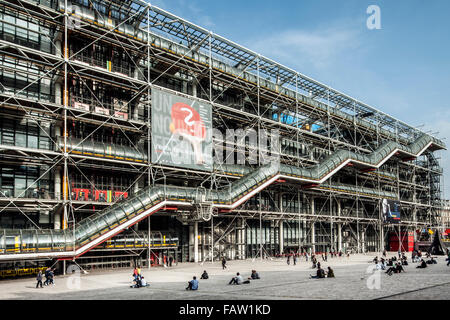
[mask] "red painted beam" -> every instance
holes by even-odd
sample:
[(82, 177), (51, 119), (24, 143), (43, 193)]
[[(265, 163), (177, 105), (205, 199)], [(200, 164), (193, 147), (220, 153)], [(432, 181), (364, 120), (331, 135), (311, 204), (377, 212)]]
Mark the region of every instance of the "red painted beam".
[(307, 184), (309, 185), (305, 185), (301, 188), (306, 189), (315, 188), (319, 186), (319, 184)]
[(176, 207), (165, 207), (162, 209), (160, 210), (169, 211), (176, 211), (179, 209)]

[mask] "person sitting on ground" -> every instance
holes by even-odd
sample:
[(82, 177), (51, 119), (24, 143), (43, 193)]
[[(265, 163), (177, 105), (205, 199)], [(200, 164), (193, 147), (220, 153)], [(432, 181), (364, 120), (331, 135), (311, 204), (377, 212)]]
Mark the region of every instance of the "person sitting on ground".
[(437, 264), (437, 262), (432, 256), (431, 259), (426, 262), (428, 264)]
[(327, 277), (330, 278), (335, 278), (334, 272), (332, 268), (330, 267), (328, 267)]
[(205, 280), (209, 279), (209, 276), (206, 270), (204, 270), (203, 274), (202, 274), (200, 279)]
[(240, 285), (244, 283), (243, 278), (240, 274), (239, 271), (236, 275), (236, 277), (234, 277), (230, 280), (229, 284), (231, 285), (232, 284)]
[(192, 280), (188, 282), (188, 288), (187, 286), (186, 290), (190, 290), (194, 291), (198, 290), (199, 283), (195, 275)]
[(140, 286), (143, 287), (147, 287), (151, 285), (149, 284), (148, 284), (143, 276), (142, 276), (140, 280)]
[(403, 265), (399, 262), (400, 263), (397, 263), (396, 269), (396, 273), (406, 272), (402, 266)]
[(387, 266), (392, 267), (393, 265), (393, 260), (391, 259), (389, 259), (387, 265)]
[(394, 266), (390, 267), (389, 267), (385, 273), (389, 275), (390, 276), (392, 276), (393, 273), (396, 273), (396, 267), (392, 267)]
[(427, 268), (427, 265), (425, 261), (424, 260), (423, 258), (421, 261), (421, 264), (415, 268)]
[(133, 281), (133, 285), (129, 287), (134, 288), (140, 288), (142, 285), (142, 277), (139, 273), (138, 276), (137, 274)]
[(314, 276), (310, 275), (311, 279), (320, 279), (325, 278), (325, 274), (324, 270), (319, 267), (318, 268), (316, 274), (316, 276)]
[(255, 271), (257, 270), (252, 270), (251, 277), (247, 279), (251, 280), (255, 280), (260, 279), (259, 273), (257, 272)]

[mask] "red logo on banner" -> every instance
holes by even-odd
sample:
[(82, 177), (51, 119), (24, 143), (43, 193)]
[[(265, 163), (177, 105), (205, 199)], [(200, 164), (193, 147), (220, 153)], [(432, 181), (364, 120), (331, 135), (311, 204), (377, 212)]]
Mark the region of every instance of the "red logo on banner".
[(203, 121), (200, 116), (198, 112), (190, 106), (184, 103), (177, 103), (172, 106), (171, 118), (172, 116), (172, 122), (170, 126), (170, 131), (174, 134), (178, 134), (190, 142), (193, 147), (196, 160), (197, 164), (203, 164), (203, 154), (201, 144), (206, 138), (206, 128)]

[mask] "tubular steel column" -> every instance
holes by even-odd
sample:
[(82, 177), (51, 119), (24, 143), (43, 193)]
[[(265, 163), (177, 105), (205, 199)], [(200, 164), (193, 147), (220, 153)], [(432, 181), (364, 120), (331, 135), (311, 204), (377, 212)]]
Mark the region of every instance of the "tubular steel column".
[(194, 262), (197, 263), (199, 262), (199, 258), (198, 245), (199, 245), (198, 238), (198, 222), (195, 222), (194, 225)]
[(214, 260), (214, 228), (213, 217), (211, 217), (211, 240), (210, 238), (211, 243), (211, 247), (210, 251), (211, 257), (211, 261), (213, 264)]
[(283, 254), (284, 252), (284, 229), (283, 220), (280, 220), (279, 223), (279, 248), (280, 254)]
[[(151, 70), (150, 47), (150, 16), (151, 4), (149, 3), (147, 7), (147, 100), (147, 149), (147, 163), (148, 181), (148, 185), (151, 186), (151, 172), (152, 168), (151, 159), (151, 123), (150, 119), (151, 107)], [(148, 252), (149, 258), (148, 267), (150, 270), (151, 266), (151, 215), (148, 218)]]
[[(338, 224), (338, 244), (338, 251), (342, 251), (342, 224), (341, 220)], [(338, 217), (341, 217), (341, 213), (342, 209), (340, 200), (337, 200), (337, 203)]]
[(315, 198), (313, 197), (311, 197), (311, 213), (313, 217), (312, 216), (311, 227), (311, 246), (312, 254), (315, 254), (316, 249), (315, 246), (315, 216), (314, 218), (315, 212)]

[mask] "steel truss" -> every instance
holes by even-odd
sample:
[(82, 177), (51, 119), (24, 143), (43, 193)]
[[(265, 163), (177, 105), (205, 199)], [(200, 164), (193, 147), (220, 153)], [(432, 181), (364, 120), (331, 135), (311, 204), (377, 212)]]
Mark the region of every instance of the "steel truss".
[[(32, 78), (26, 85), (13, 92), (2, 83), (0, 97), (3, 116), (31, 121), (41, 129), (54, 147), (49, 149), (0, 145), (2, 164), (45, 165), (54, 177), (54, 193), (44, 199), (35, 199), (21, 196), (0, 197), (0, 212), (19, 211), (26, 216), (29, 210), (53, 212), (55, 228), (75, 228), (80, 217), (107, 207), (119, 200), (108, 203), (78, 200), (71, 192), (72, 175), (77, 174), (97, 192), (94, 171), (132, 176), (123, 191), (134, 194), (145, 185), (178, 185), (207, 188), (225, 188), (239, 176), (227, 174), (225, 167), (218, 163), (213, 173), (157, 165), (151, 162), (151, 90), (157, 88), (207, 101), (213, 106), (213, 127), (223, 130), (232, 129), (278, 130), (282, 142), (278, 154), (281, 163), (301, 167), (308, 167), (318, 164), (327, 156), (341, 149), (368, 155), (388, 140), (407, 145), (425, 133), (366, 104), (153, 5), (138, 0), (116, 1), (109, 0), (81, 2), (67, 0), (34, 2), (15, 0), (0, 2), (3, 12), (38, 24), (51, 31), (38, 35), (50, 44), (48, 51), (25, 45), (17, 39), (0, 39), (1, 72), (19, 72)], [(195, 260), (217, 259), (224, 255), (233, 258), (247, 258), (247, 221), (259, 220), (260, 236), (257, 255), (261, 258), (269, 252), (262, 239), (262, 222), (276, 221), (273, 230), (283, 230), (283, 223), (298, 222), (298, 248), (310, 247), (318, 251), (330, 249), (363, 251), (383, 249), (391, 227), (382, 224), (380, 199), (375, 192), (393, 192), (401, 202), (403, 221), (400, 227), (407, 231), (438, 225), (441, 194), (440, 181), (442, 171), (432, 149), (415, 159), (392, 158), (378, 171), (365, 171), (347, 166), (322, 186), (301, 186), (284, 182), (272, 186), (254, 199), (233, 212), (223, 212), (200, 224), (203, 236), (200, 241), (193, 239), (190, 248), (201, 246), (202, 254), (195, 254)], [(117, 135), (129, 149), (141, 155), (143, 160), (110, 158), (75, 151), (88, 142), (114, 143), (100, 140), (103, 132), (107, 135)], [(256, 151), (260, 165), (265, 147), (259, 143), (256, 149), (239, 140), (235, 146), (225, 145), (224, 151), (232, 155), (239, 153), (246, 158)], [(31, 97), (29, 93), (34, 84), (50, 81), (52, 85), (50, 98)], [(104, 92), (124, 92), (119, 102), (112, 105), (106, 102)], [(120, 17), (114, 27), (108, 27), (106, 22), (97, 18), (105, 13)], [(340, 190), (335, 186), (343, 184), (359, 188), (361, 192), (351, 193)], [(112, 52), (111, 62), (96, 58), (106, 48)], [(79, 140), (71, 141), (77, 125), (81, 127)], [(43, 120), (53, 127), (52, 133), (42, 127)], [(224, 140), (214, 138), (215, 147), (223, 146)], [(282, 254), (284, 241), (282, 234), (278, 244)], [(82, 15), (74, 15), (74, 5), (81, 9)], [(18, 22), (9, 24), (6, 20), (2, 24), (21, 28)], [(190, 229), (198, 229), (198, 222), (190, 222)], [(363, 192), (366, 188), (375, 191), (372, 195)], [(134, 30), (132, 35), (126, 33), (130, 27)], [(61, 214), (62, 226), (57, 225)]]

